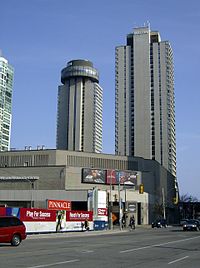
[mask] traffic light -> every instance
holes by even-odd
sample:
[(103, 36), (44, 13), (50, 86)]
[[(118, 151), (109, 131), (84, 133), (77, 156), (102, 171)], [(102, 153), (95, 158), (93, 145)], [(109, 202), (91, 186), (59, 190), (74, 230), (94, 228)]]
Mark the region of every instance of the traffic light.
[(173, 204), (176, 205), (178, 204), (179, 200), (179, 195), (178, 191), (176, 191), (175, 196), (173, 198)]
[(177, 197), (173, 197), (173, 204), (177, 205), (178, 203), (178, 198)]
[(144, 192), (144, 184), (140, 184), (139, 187), (139, 194), (143, 194)]

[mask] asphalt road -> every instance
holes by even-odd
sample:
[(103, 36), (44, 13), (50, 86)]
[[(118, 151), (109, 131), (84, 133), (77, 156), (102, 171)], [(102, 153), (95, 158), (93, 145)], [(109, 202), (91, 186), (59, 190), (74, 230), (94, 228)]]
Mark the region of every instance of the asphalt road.
[(75, 267), (90, 268), (124, 268), (141, 267), (139, 268), (163, 267), (200, 268), (200, 232), (183, 232), (180, 227), (178, 228), (171, 227), (159, 229), (143, 228), (140, 227), (133, 231), (109, 232), (94, 232), (67, 234), (33, 235), (28, 237), (19, 247), (13, 247), (9, 245), (0, 244), (0, 268), (7, 268), (23, 267), (30, 268), (55, 267), (57, 268), (62, 267), (77, 268)]

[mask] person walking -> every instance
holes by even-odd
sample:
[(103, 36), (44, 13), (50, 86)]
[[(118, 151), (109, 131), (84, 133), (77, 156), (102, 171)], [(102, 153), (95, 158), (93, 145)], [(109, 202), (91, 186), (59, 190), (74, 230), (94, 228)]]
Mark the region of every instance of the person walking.
[(56, 232), (59, 232), (60, 231), (62, 227), (61, 226), (62, 219), (62, 215), (63, 214), (59, 213), (58, 212), (57, 219)]
[(86, 218), (84, 225), (85, 225), (85, 230), (88, 231), (89, 231), (89, 222)]
[(125, 214), (122, 218), (122, 228), (123, 230), (126, 226)]
[(130, 218), (130, 222), (129, 225), (131, 229), (131, 230), (135, 229), (135, 219), (133, 214)]

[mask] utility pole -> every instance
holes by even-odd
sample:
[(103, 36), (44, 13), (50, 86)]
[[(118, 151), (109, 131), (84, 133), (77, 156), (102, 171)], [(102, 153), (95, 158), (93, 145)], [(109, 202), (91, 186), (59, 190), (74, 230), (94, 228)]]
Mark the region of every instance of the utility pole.
[(165, 204), (165, 197), (164, 186), (162, 189), (162, 196), (163, 210), (163, 215), (164, 219), (166, 219), (166, 215)]
[(121, 202), (120, 187), (120, 178), (119, 176), (118, 190), (119, 204), (119, 227), (121, 231), (122, 229), (122, 224), (121, 209)]
[(109, 208), (109, 215), (110, 225), (110, 229), (113, 229), (112, 218), (112, 177), (113, 171), (111, 172), (110, 181), (110, 192), (109, 197), (110, 201), (109, 199), (110, 204), (108, 205), (110, 205)]

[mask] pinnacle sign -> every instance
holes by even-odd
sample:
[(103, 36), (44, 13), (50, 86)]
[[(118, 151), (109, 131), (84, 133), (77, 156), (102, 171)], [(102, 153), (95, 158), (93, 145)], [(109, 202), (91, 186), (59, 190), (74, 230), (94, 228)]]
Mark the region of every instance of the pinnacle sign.
[(47, 200), (47, 208), (51, 210), (63, 210), (70, 211), (71, 209), (71, 201), (63, 200)]

